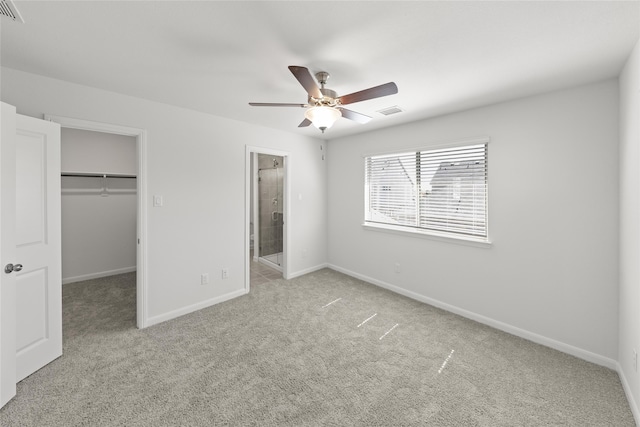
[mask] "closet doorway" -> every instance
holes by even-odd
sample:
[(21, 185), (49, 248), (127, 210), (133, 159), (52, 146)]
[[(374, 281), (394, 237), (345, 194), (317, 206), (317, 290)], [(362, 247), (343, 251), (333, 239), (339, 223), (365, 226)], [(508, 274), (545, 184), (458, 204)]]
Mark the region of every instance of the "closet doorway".
[(55, 116), (44, 117), (61, 125), (62, 245), (62, 278), (63, 284), (135, 272), (136, 290), (136, 326), (143, 329), (146, 325), (145, 245), (146, 213), (144, 204), (145, 196), (145, 151), (146, 135), (144, 130)]
[(259, 281), (265, 278), (271, 279), (275, 278), (273, 272), (279, 272), (286, 279), (288, 275), (288, 220), (290, 209), (288, 174), (290, 163), (290, 153), (258, 147), (247, 146), (246, 151), (246, 200), (246, 234), (247, 238), (246, 263), (246, 289), (249, 290), (252, 276)]

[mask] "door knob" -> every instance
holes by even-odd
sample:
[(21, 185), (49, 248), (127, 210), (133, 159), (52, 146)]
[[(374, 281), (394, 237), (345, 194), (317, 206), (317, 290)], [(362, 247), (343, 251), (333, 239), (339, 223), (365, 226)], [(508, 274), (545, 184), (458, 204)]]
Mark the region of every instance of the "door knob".
[(14, 271), (18, 272), (22, 270), (23, 266), (22, 264), (14, 264), (10, 263), (6, 265), (4, 270), (6, 274), (9, 274)]

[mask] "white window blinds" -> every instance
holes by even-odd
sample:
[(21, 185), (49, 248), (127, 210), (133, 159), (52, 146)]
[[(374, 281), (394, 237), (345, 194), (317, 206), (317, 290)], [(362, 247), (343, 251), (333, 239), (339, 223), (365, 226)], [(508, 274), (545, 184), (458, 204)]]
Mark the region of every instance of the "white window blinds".
[(442, 234), (487, 239), (487, 143), (450, 148), (365, 157), (365, 223), (384, 224), (435, 232)]

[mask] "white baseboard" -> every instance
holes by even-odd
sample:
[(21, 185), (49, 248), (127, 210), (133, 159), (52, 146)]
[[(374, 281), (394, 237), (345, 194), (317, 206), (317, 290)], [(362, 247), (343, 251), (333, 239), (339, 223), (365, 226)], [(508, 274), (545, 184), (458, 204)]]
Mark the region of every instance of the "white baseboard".
[(630, 387), (621, 365), (618, 362), (616, 370), (617, 371), (620, 379), (631, 410), (636, 424), (637, 426), (640, 425), (640, 412), (635, 399), (633, 395)]
[(350, 276), (378, 286), (407, 297), (433, 306), (492, 327), (539, 344), (543, 345), (579, 358), (617, 371), (618, 363), (616, 360), (537, 334), (481, 315), (428, 297), (382, 281), (360, 274), (332, 264), (328, 264), (329, 268)]
[[(204, 301), (166, 313), (160, 315), (147, 318), (145, 323), (145, 327), (149, 327), (153, 325), (185, 315), (235, 298), (244, 295), (248, 293), (247, 289), (243, 289), (226, 294)], [(322, 264), (290, 274), (286, 279), (291, 279), (295, 277), (301, 276), (327, 267), (327, 264)]]
[(243, 289), (235, 291), (216, 297), (204, 301), (159, 315), (148, 318), (145, 323), (145, 327), (149, 327), (153, 325), (157, 324), (206, 308), (232, 299), (244, 295), (248, 293), (246, 289)]
[(137, 268), (134, 265), (133, 267), (129, 267), (112, 270), (82, 275), (64, 278), (62, 280), (62, 285), (66, 284), (71, 283), (88, 280), (126, 273), (135, 272)]
[(321, 264), (309, 268), (292, 273), (289, 273), (285, 279), (289, 280), (303, 275), (329, 267), (330, 266), (327, 263)]

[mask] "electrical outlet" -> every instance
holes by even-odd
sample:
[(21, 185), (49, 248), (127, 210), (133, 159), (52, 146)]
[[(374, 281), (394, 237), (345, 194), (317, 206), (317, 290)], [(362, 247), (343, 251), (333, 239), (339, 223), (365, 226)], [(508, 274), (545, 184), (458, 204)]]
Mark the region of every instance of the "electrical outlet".
[(204, 273), (202, 274), (201, 275), (201, 285), (205, 285), (209, 284), (209, 275), (208, 273)]
[(400, 273), (401, 269), (400, 271), (400, 263), (396, 262), (395, 265), (395, 271), (396, 273)]
[(637, 371), (637, 353), (636, 349), (633, 349), (633, 365), (634, 371), (638, 372)]
[(229, 272), (227, 268), (223, 268), (222, 271), (222, 279), (228, 279), (229, 277)]

